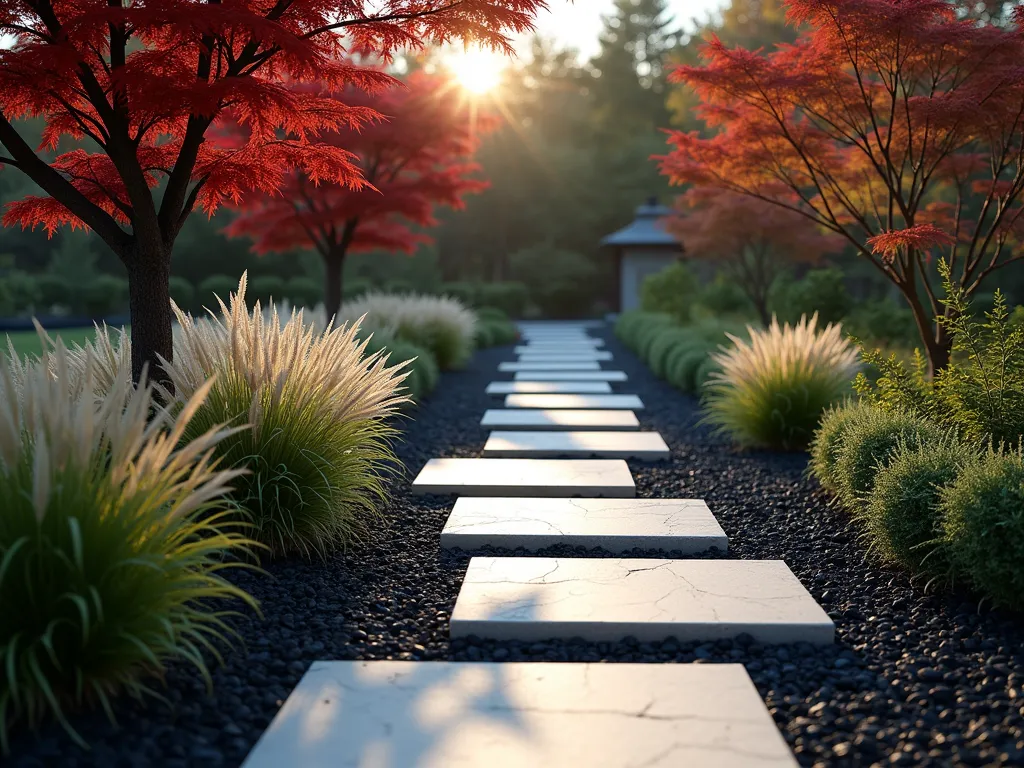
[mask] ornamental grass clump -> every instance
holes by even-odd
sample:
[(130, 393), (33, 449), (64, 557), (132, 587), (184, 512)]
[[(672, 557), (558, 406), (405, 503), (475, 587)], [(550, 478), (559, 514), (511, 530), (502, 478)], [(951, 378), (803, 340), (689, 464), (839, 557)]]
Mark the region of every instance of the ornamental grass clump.
[(744, 447), (761, 447), (785, 450), (801, 450), (807, 447), (824, 411), (843, 398), (858, 367), (856, 347), (842, 335), (841, 326), (835, 323), (818, 330), (816, 315), (801, 320), (796, 326), (780, 325), (775, 318), (766, 330), (748, 326), (749, 341), (726, 333), (734, 345), (711, 356), (720, 369), (709, 373), (705, 386), (706, 421)]
[(442, 370), (458, 369), (466, 364), (474, 352), (477, 320), (476, 315), (457, 299), (447, 296), (433, 296), (410, 293), (406, 294), (369, 293), (359, 299), (343, 305), (337, 320), (351, 323), (359, 320), (362, 326), (369, 330), (389, 329), (396, 337), (430, 350)]
[(103, 365), (85, 351), (74, 359), (59, 341), (30, 363), (0, 357), (0, 744), (6, 752), (9, 730), (21, 723), (32, 727), (54, 716), (78, 743), (86, 743), (66, 720), (71, 710), (99, 705), (113, 719), (111, 700), (121, 692), (137, 697), (152, 693), (149, 677), (159, 677), (170, 659), (193, 664), (210, 684), (205, 654), (218, 658), (217, 646), (231, 639), (224, 604), (256, 604), (220, 574), (250, 556), (253, 544), (225, 510), (224, 496), (242, 479), (242, 469), (217, 466), (216, 452), (245, 432), (197, 417), (218, 381), (201, 381), (171, 412), (156, 405), (151, 386), (132, 386), (129, 367), (124, 367), (105, 390), (97, 384)]
[(276, 555), (291, 553), (323, 555), (364, 535), (377, 519), (386, 496), (385, 480), (398, 466), (391, 444), (396, 431), (388, 419), (409, 399), (401, 392), (405, 363), (389, 366), (385, 352), (366, 355), (366, 342), (358, 341), (359, 323), (326, 328), (320, 333), (295, 310), (284, 324), (275, 310), (265, 318), (258, 301), (250, 313), (245, 304), (246, 276), (227, 305), (220, 301), (220, 314), (198, 320), (174, 307), (180, 330), (173, 363), (163, 364), (177, 402), (189, 397), (213, 375), (217, 379), (206, 400), (197, 411), (187, 436), (217, 423), (248, 424), (252, 427), (219, 443), (215, 453), (224, 466), (246, 468), (249, 472), (237, 480), (231, 498), (242, 518), (252, 526), (252, 536)]

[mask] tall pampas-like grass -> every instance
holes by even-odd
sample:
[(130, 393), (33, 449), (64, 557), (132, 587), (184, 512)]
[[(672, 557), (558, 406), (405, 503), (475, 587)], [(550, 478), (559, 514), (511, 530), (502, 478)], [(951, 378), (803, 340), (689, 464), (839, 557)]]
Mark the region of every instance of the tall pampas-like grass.
[(851, 392), (851, 382), (858, 369), (858, 350), (852, 342), (843, 336), (840, 324), (830, 324), (819, 330), (816, 314), (810, 318), (804, 317), (795, 326), (781, 325), (774, 317), (768, 329), (748, 327), (749, 342), (727, 333), (733, 345), (714, 354), (712, 358), (721, 369), (711, 373), (705, 387), (705, 421), (715, 426), (718, 432), (729, 436), (741, 446), (803, 451), (811, 440), (824, 411)]
[(446, 296), (435, 296), (410, 293), (404, 294), (369, 293), (355, 301), (345, 304), (339, 314), (339, 320), (352, 322), (361, 317), (363, 326), (385, 336), (406, 340), (431, 351), (442, 371), (465, 366), (474, 351), (477, 322), (476, 314), (456, 299)]
[[(402, 390), (406, 364), (389, 365), (386, 351), (367, 354), (366, 341), (359, 341), (359, 322), (318, 330), (294, 309), (285, 321), (274, 308), (265, 314), (258, 301), (250, 312), (245, 303), (247, 279), (243, 274), (237, 293), (221, 304), (219, 313), (196, 319), (174, 306), (178, 327), (173, 361), (162, 364), (171, 386), (161, 394), (171, 403), (183, 404), (213, 376), (215, 381), (184, 436), (186, 440), (215, 424), (249, 425), (218, 444), (215, 455), (223, 465), (248, 470), (236, 480), (230, 498), (242, 519), (252, 526), (250, 535), (276, 556), (291, 553), (324, 555), (363, 536), (379, 517), (386, 495), (386, 478), (400, 468), (391, 445), (396, 431), (390, 419), (408, 399)], [(130, 356), (129, 340), (98, 332), (89, 354), (108, 362), (110, 371), (123, 371)]]
[(217, 468), (216, 451), (240, 432), (197, 417), (218, 382), (205, 380), (170, 410), (157, 404), (151, 386), (133, 386), (129, 375), (108, 375), (117, 367), (82, 350), (72, 356), (58, 340), (38, 361), (0, 357), (0, 744), (6, 751), (10, 727), (26, 722), (33, 727), (47, 716), (55, 717), (79, 743), (85, 743), (65, 717), (73, 708), (100, 705), (112, 719), (111, 699), (121, 691), (139, 697), (152, 692), (148, 678), (161, 673), (167, 660), (178, 659), (193, 663), (209, 682), (204, 653), (213, 653), (232, 633), (218, 604), (227, 601), (255, 602), (219, 575), (224, 568), (250, 557), (253, 544), (224, 511), (224, 497), (243, 474), (240, 468)]

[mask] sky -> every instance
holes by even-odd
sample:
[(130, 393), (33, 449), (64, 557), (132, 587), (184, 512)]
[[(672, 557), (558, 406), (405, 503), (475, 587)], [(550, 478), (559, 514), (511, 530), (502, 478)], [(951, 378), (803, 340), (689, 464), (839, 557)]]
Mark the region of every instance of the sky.
[[(571, 3), (567, 0), (547, 0), (550, 10), (538, 16), (536, 30), (545, 36), (553, 37), (561, 44), (578, 48), (584, 58), (596, 52), (601, 24), (601, 15), (609, 13), (613, 7), (613, 0), (575, 0)], [(724, 0), (669, 0), (670, 9), (676, 14), (677, 21), (684, 25), (693, 17), (704, 18), (724, 4)]]

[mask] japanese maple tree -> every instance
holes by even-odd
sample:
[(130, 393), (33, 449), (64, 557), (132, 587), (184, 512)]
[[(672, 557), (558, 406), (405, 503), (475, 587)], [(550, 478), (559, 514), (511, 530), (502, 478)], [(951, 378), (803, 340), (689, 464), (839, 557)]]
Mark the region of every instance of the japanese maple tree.
[[(350, 152), (320, 138), (326, 129), (367, 124), (377, 116), (368, 106), (349, 103), (300, 87), (311, 80), (334, 92), (347, 88), (372, 90), (393, 84), (382, 71), (353, 65), (352, 54), (371, 55), (386, 61), (399, 50), (462, 39), (510, 52), (508, 34), (527, 30), (545, 0), (75, 0), (4, 0), (0, 5), (0, 33), (14, 36), (13, 44), (0, 50), (0, 165), (26, 174), (47, 194), (8, 204), (2, 222), (55, 229), (62, 225), (91, 227), (120, 258), (129, 278), (133, 372), (137, 379), (144, 364), (173, 356), (169, 284), (173, 242), (196, 206), (210, 214), (226, 201), (238, 202), (249, 192), (271, 193), (281, 188), (292, 169), (300, 169), (311, 184), (329, 183), (358, 189), (365, 184)], [(207, 136), (228, 110), (249, 130), (243, 146), (219, 146)], [(47, 121), (42, 147), (31, 147), (18, 132), (17, 118), (41, 114)], [(80, 143), (80, 147), (53, 157), (61, 136)]]
[(701, 115), (714, 135), (675, 132), (670, 135), (671, 152), (660, 159), (662, 169), (674, 182), (706, 185), (756, 198), (800, 214), (842, 237), (899, 289), (913, 312), (932, 371), (949, 362), (950, 339), (941, 320), (952, 312), (937, 286), (932, 259), (937, 253), (950, 264), (954, 282), (969, 297), (992, 272), (1024, 255), (1020, 245), (1024, 180), (1024, 38), (1018, 26), (1023, 18), (1018, 8), (1013, 25), (998, 28), (962, 18), (960, 5), (942, 0), (791, 0), (788, 21), (806, 28), (793, 45), (778, 46), (771, 52), (729, 49), (713, 38), (705, 48), (703, 65), (680, 67), (672, 77), (695, 88), (702, 100)]
[[(325, 273), (324, 299), (328, 318), (335, 315), (341, 305), (344, 261), (348, 253), (382, 250), (411, 253), (429, 238), (423, 230), (436, 224), (434, 213), (436, 206), (462, 207), (463, 195), (484, 189), (486, 184), (472, 175), (480, 169), (470, 161), (481, 131), (489, 127), (492, 121), (472, 113), (462, 92), (445, 79), (416, 71), (403, 84), (370, 93), (351, 88), (332, 96), (345, 105), (364, 107), (385, 117), (354, 128), (342, 126), (322, 135), (321, 141), (352, 153), (364, 180), (372, 186), (354, 187), (337, 184), (315, 184), (306, 171), (295, 168), (276, 192), (249, 196), (241, 204), (241, 214), (226, 228), (229, 235), (253, 238), (257, 253), (289, 251), (297, 247), (314, 248), (323, 258)], [(309, 90), (322, 96), (332, 97), (317, 86), (309, 86)]]
[(798, 212), (782, 209), (770, 202), (716, 187), (693, 187), (676, 200), (676, 214), (667, 220), (666, 227), (683, 243), (686, 257), (711, 261), (719, 265), (749, 299), (765, 326), (770, 323), (769, 296), (776, 279), (788, 264), (817, 263), (827, 254), (841, 251), (845, 243), (838, 235), (826, 232)]

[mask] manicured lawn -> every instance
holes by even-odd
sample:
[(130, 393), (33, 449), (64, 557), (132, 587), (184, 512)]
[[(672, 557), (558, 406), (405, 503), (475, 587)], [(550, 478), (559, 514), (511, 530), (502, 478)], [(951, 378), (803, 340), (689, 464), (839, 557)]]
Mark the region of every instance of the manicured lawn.
[[(35, 330), (7, 333), (3, 342), (2, 353), (6, 354), (8, 346), (7, 339), (12, 340), (15, 351), (21, 355), (32, 354), (38, 355), (42, 350), (41, 340)], [(49, 333), (54, 338), (61, 337), (66, 345), (81, 344), (90, 340), (94, 337), (94, 330), (90, 328), (77, 328), (73, 329), (65, 329)]]

